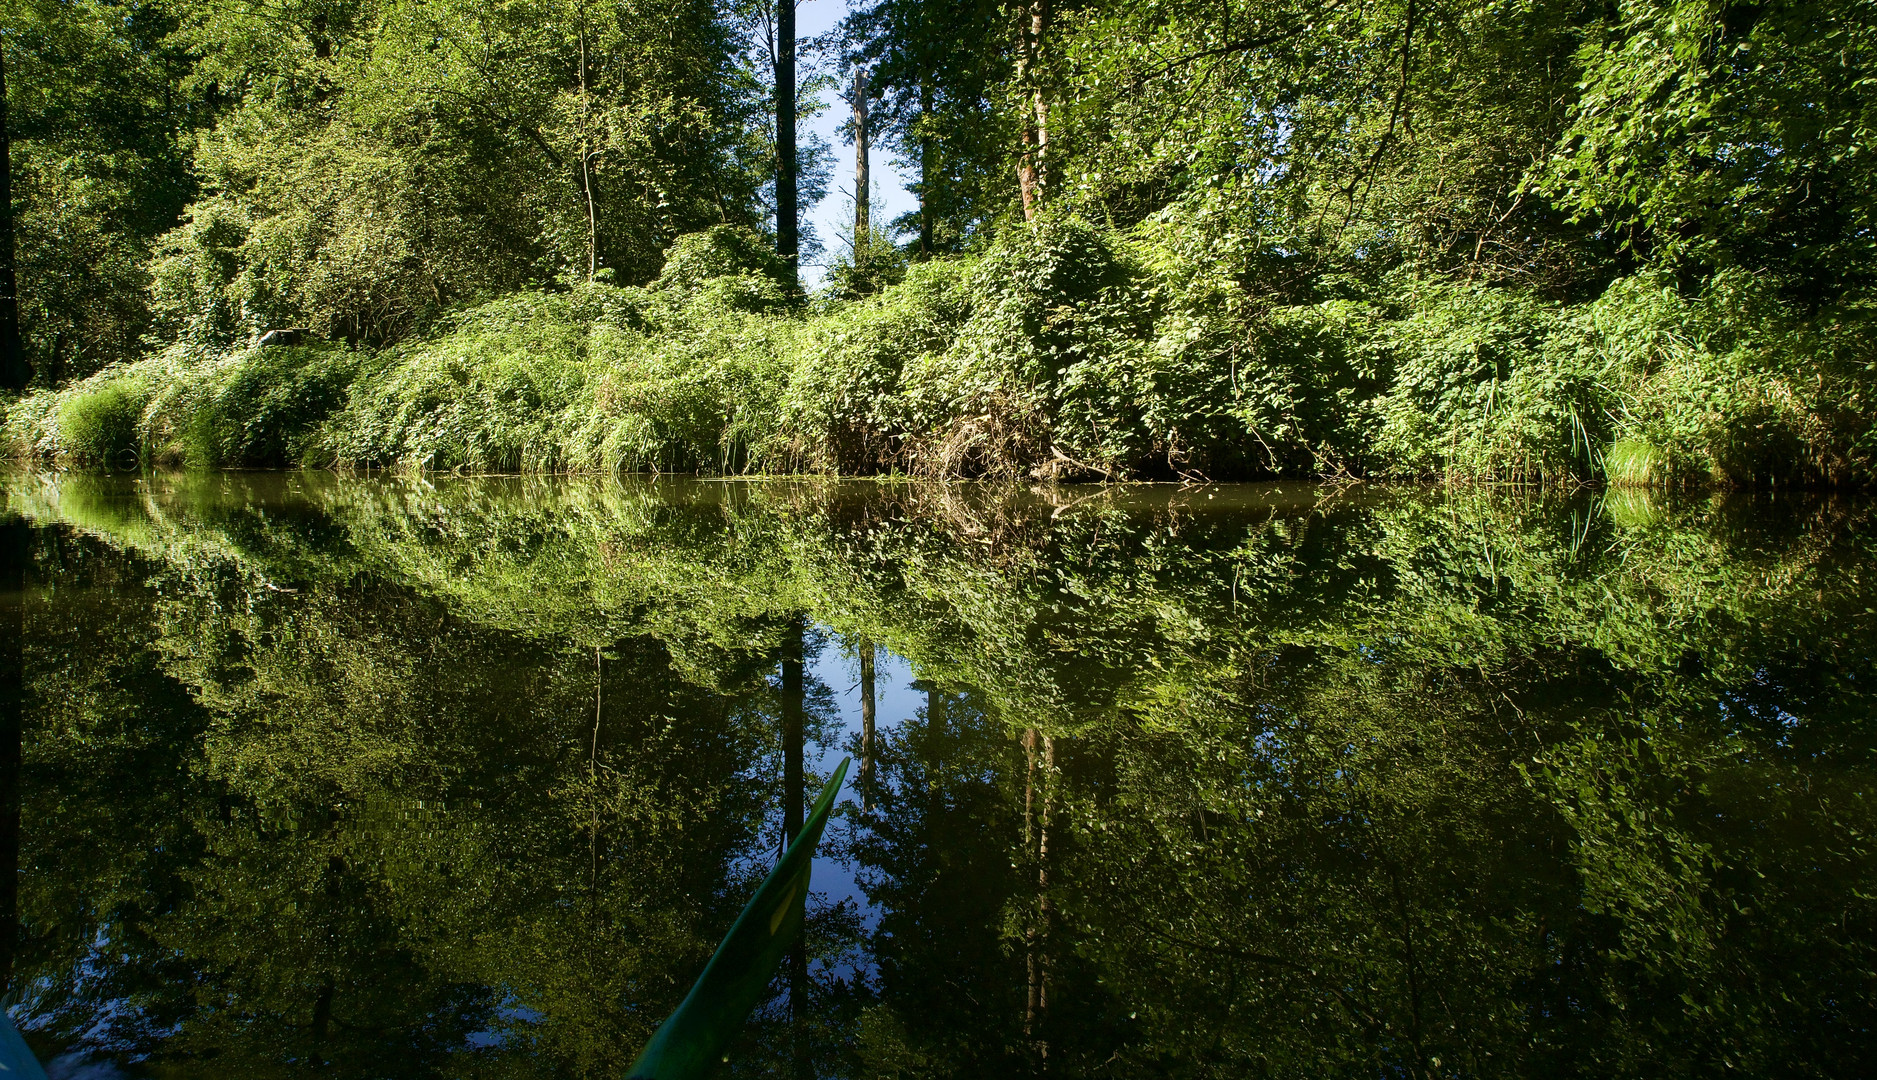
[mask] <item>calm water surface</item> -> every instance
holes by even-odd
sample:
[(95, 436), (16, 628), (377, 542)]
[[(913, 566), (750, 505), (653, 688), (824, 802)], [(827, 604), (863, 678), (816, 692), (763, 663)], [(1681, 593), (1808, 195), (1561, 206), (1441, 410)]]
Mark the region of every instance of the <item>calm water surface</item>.
[(1877, 1070), (1877, 791), (1876, 504), (1816, 496), (1701, 497), (1268, 487), (1077, 489), (852, 484), (340, 478), (321, 474), (93, 477), (66, 474), (6, 478), (9, 509), (29, 521), (17, 1021), (59, 1077), (616, 1077), (687, 987), (775, 855), (791, 756), (817, 781), (849, 754), (856, 765), (817, 867), (805, 978), (781, 978), (725, 1070), (736, 1077), (1854, 1076)]

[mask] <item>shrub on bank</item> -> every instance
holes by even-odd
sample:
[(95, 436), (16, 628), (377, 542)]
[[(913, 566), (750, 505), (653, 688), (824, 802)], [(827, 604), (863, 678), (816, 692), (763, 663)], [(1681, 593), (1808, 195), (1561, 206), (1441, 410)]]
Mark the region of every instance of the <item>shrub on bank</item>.
[(626, 469), (737, 471), (758, 467), (774, 449), (788, 353), (797, 322), (778, 280), (781, 265), (756, 236), (722, 226), (675, 242), (660, 278), (645, 288), (588, 283), (560, 293), (520, 293), (462, 312), (446, 334), (390, 349), (353, 387), (345, 405), (326, 424), (318, 449), (330, 463), (352, 466), (489, 471), (619, 470)]
[(363, 371), (311, 442), (314, 462), (329, 465), (477, 471), (547, 471), (566, 467), (556, 424), (584, 383), (582, 317), (591, 317), (574, 294), (517, 293), (460, 314), (447, 334), (387, 350)]
[(200, 365), (192, 381), (169, 384), (153, 403), (148, 424), (158, 459), (208, 467), (263, 466), (315, 463), (323, 424), (342, 403), (361, 370), (370, 363), (370, 355), (338, 345), (252, 349), (225, 363)]
[(125, 469), (145, 464), (214, 467), (258, 467), (306, 463), (323, 424), (344, 399), (367, 355), (336, 345), (252, 348), (221, 356), (207, 356), (176, 347), (136, 363), (112, 367), (62, 389), (32, 395), (15, 404), (7, 413), (8, 438), (20, 453), (74, 465)]
[(7, 432), (20, 452), (77, 464), (310, 465), (489, 471), (797, 471), (1071, 479), (1346, 475), (1662, 485), (1868, 482), (1877, 472), (1872, 329), (1860, 312), (1799, 312), (1766, 281), (1724, 274), (1696, 297), (1652, 275), (1619, 280), (1593, 302), (1569, 306), (1520, 291), (1438, 279), (1390, 279), (1371, 291), (1310, 304), (1256, 307), (1240, 285), (1186, 256), (1178, 222), (1158, 221), (1122, 235), (1070, 217), (1012, 230), (980, 255), (918, 264), (872, 295), (803, 305), (779, 285), (780, 266), (756, 236), (723, 227), (678, 240), (660, 279), (643, 288), (591, 283), (556, 292), (519, 292), (455, 314), (443, 333), (374, 353), (332, 344), (205, 353), (184, 344), (11, 406)]
[(978, 262), (967, 258), (910, 265), (902, 282), (876, 295), (835, 306), (806, 324), (797, 340), (774, 459), (808, 471), (854, 474), (916, 471), (914, 435), (931, 425), (926, 409), (906, 389), (906, 371), (931, 367), (949, 348), (970, 311), (969, 280)]

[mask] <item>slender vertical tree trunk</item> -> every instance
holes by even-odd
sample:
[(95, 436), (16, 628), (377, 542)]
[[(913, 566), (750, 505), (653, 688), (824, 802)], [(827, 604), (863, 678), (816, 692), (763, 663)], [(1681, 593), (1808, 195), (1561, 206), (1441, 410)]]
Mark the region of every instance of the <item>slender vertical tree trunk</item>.
[(10, 149), (10, 116), (8, 111), (5, 75), (4, 48), (0, 46), (0, 390), (20, 391), (27, 386), (31, 372), (24, 355), (19, 323), (16, 269), (15, 226), (11, 188)]
[(588, 229), (588, 281), (594, 280), (597, 267), (597, 237), (596, 216), (591, 171), (592, 158), (588, 74), (587, 38), (585, 24), (585, 8), (583, 4), (581, 11), (581, 26), (579, 32), (579, 74), (581, 98), (581, 179), (585, 200)]
[(1034, 180), (1037, 204), (1041, 204), (1051, 186), (1051, 162), (1049, 152), (1049, 109), (1048, 100), (1040, 84), (1032, 88), (1032, 108), (1034, 119), (1035, 145)]
[(775, 85), (776, 99), (776, 171), (777, 251), (789, 268), (790, 283), (794, 285), (798, 271), (799, 245), (797, 214), (796, 81), (796, 26), (794, 0), (778, 0)]
[(1033, 220), (1042, 203), (1047, 184), (1048, 106), (1039, 69), (1050, 18), (1049, 0), (1029, 0), (1019, 14), (1015, 79), (1022, 104), (1020, 111), (1022, 150), (1017, 167), (1020, 194), (1026, 222)]
[[(1022, 151), (1016, 167), (1020, 198), (1026, 222), (1033, 220), (1036, 212), (1037, 191), (1035, 163), (1036, 135), (1032, 111), (1026, 107), (1020, 113)], [(1029, 77), (1028, 38), (1025, 32), (1017, 59), (1016, 78), (1020, 94)]]
[[(869, 141), (866, 72), (864, 67), (856, 67), (853, 100), (856, 151), (854, 248), (855, 262), (859, 262), (868, 242), (871, 230), (870, 209)], [(871, 665), (870, 658), (862, 662)]]
[(1049, 156), (1049, 107), (1044, 85), (1045, 73), (1038, 69), (1045, 57), (1045, 47), (1051, 13), (1051, 0), (1032, 0), (1031, 23), (1032, 49), (1031, 90), (1036, 136), (1036, 181), (1039, 201), (1046, 195), (1051, 183), (1051, 162)]
[(876, 691), (875, 646), (869, 639), (859, 642), (862, 733), (860, 772), (860, 785), (864, 809), (872, 809), (872, 788), (874, 768), (876, 720)]
[(935, 150), (930, 133), (931, 116), (933, 105), (930, 78), (922, 76), (919, 87), (919, 115), (920, 131), (918, 140), (920, 173), (920, 252), (923, 257), (930, 257), (935, 251), (935, 234), (933, 204), (936, 187), (936, 171)]

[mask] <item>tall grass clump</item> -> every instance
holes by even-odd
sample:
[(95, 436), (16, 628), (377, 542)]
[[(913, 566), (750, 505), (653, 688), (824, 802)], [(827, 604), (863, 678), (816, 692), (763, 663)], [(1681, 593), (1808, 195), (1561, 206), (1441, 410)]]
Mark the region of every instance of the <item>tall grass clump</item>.
[(338, 408), (366, 355), (333, 343), (306, 347), (245, 348), (219, 355), (176, 345), (150, 358), (112, 367), (62, 389), (29, 395), (7, 410), (8, 439), (22, 453), (77, 466), (130, 467), (143, 464), (219, 467), (271, 467), (306, 463), (325, 421)]
[(658, 280), (643, 288), (589, 282), (559, 293), (519, 292), (458, 314), (444, 334), (390, 349), (352, 386), (345, 405), (327, 424), (318, 447), (333, 464), (425, 470), (526, 471), (647, 469), (735, 471), (755, 467), (773, 445), (794, 306), (779, 284), (780, 264), (756, 235), (726, 226), (678, 239)]
[(122, 467), (138, 465), (142, 456), (141, 421), (149, 396), (148, 385), (131, 377), (100, 380), (61, 400), (54, 412), (52, 430), (58, 455), (77, 463)]
[(139, 467), (150, 459), (147, 415), (156, 392), (174, 381), (152, 361), (143, 362), (115, 365), (59, 389), (31, 393), (8, 406), (5, 414), (6, 440), (16, 455), (75, 466), (110, 469)]

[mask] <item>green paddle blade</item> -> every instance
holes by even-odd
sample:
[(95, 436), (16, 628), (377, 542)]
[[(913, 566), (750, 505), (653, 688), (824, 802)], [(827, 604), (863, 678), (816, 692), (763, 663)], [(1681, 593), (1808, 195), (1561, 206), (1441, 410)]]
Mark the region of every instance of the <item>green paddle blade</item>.
[(844, 759), (819, 795), (805, 824), (778, 864), (746, 906), (683, 1002), (662, 1024), (627, 1073), (628, 1080), (692, 1080), (708, 1076), (738, 1033), (751, 1010), (760, 1002), (785, 953), (799, 935), (804, 923), (812, 857), (847, 770), (850, 759)]

